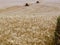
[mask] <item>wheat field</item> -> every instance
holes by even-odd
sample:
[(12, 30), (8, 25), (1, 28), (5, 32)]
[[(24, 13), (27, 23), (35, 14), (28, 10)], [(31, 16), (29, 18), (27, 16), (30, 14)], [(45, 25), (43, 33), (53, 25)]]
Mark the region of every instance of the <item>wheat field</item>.
[(51, 6), (45, 5), (35, 4), (34, 6), (34, 4), (28, 7), (26, 7), (22, 6), (24, 7), (19, 7), (19, 6), (15, 8), (14, 7), (5, 9), (1, 11), (0, 9), (0, 45), (54, 45), (54, 34), (56, 27), (57, 23), (56, 25), (58, 16), (60, 16), (60, 7), (56, 6)]

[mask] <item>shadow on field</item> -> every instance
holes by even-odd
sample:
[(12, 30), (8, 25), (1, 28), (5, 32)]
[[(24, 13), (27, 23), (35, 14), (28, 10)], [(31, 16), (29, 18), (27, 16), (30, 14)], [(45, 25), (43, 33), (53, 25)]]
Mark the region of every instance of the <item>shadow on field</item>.
[(57, 20), (57, 26), (55, 32), (55, 45), (60, 45), (60, 15)]

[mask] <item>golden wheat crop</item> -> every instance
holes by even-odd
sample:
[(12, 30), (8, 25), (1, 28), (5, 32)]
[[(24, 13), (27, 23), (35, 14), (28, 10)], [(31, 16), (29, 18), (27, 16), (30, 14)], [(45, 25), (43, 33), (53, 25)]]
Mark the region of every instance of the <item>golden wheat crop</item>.
[(56, 26), (57, 20), (57, 16), (50, 16), (44, 15), (46, 16), (42, 15), (39, 15), (41, 16), (19, 16), (21, 17), (17, 16), (15, 16), (9, 17), (11, 16), (6, 17), (2, 17), (4, 16), (0, 17), (0, 45), (53, 45), (54, 43), (54, 34)]

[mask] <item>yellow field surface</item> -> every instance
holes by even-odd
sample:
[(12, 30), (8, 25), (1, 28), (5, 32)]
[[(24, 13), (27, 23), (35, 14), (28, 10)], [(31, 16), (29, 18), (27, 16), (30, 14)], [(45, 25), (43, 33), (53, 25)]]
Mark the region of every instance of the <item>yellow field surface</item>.
[(22, 7), (20, 6), (16, 6), (8, 8), (2, 10), (1, 8), (0, 13), (0, 45), (54, 45), (54, 34), (56, 27), (57, 23), (56, 25), (58, 16), (60, 16), (60, 7), (56, 4), (58, 6), (52, 5), (54, 6), (50, 5), (52, 6), (42, 4), (38, 3), (40, 4), (34, 4), (27, 7), (23, 6)]

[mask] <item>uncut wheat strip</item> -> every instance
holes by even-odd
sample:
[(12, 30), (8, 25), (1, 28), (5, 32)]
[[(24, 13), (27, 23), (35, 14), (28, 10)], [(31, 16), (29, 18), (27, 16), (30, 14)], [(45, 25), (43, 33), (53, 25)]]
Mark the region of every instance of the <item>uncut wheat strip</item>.
[(38, 45), (53, 45), (54, 42), (53, 41), (55, 29), (56, 28), (57, 18), (59, 16), (46, 16), (48, 15), (42, 16), (43, 15), (39, 16), (12, 16), (8, 17), (10, 16), (5, 17), (1, 16), (3, 17), (0, 17), (0, 44), (3, 45), (1, 44), (6, 45), (12, 45), (10, 44), (14, 45), (18, 44), (19, 45), (35, 45), (33, 44)]

